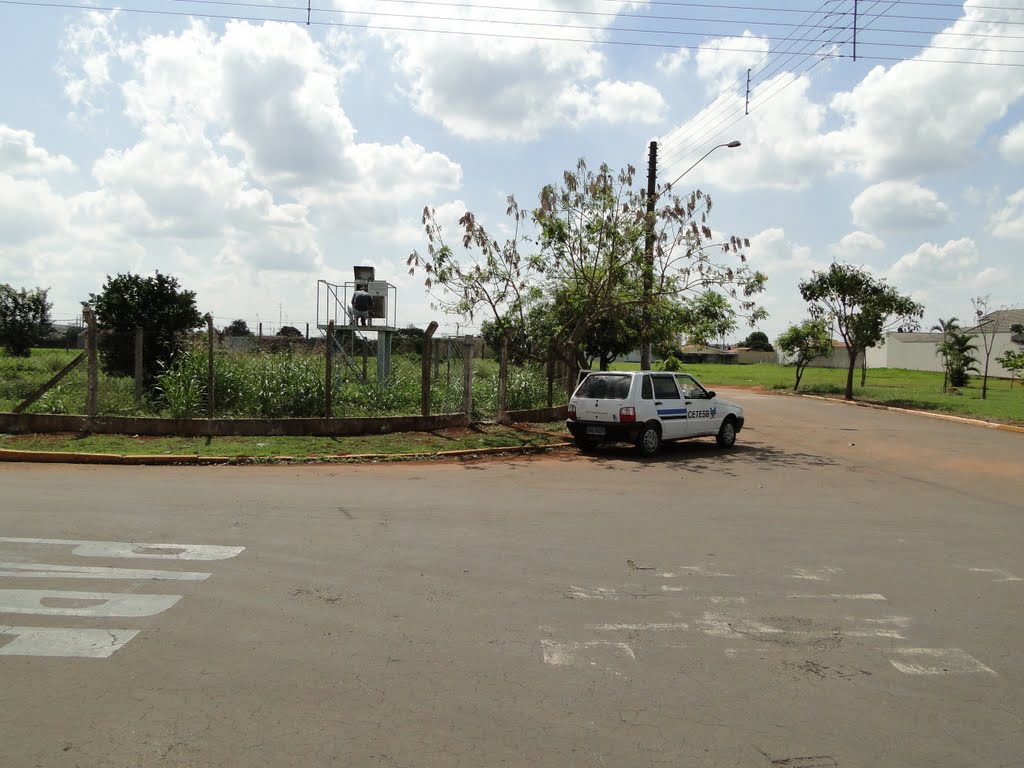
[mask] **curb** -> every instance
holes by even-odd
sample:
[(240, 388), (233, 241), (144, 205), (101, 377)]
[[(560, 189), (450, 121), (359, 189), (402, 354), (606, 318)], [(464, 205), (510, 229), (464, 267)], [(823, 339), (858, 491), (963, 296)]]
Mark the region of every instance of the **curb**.
[(853, 401), (807, 394), (795, 393), (777, 393), (781, 396), (792, 396), (850, 406), (923, 416), (930, 418), (971, 425), (984, 427), (1001, 431), (1024, 433), (1024, 427), (957, 416), (930, 411), (895, 407), (869, 402)]
[(527, 455), (568, 447), (569, 443), (563, 442), (540, 446), (517, 446), (394, 454), (349, 454), (310, 456), (306, 457), (280, 456), (267, 457), (239, 456), (228, 457), (185, 455), (125, 455), (88, 453), (32, 451), (0, 449), (0, 462), (61, 463), (135, 466), (142, 465), (218, 465), (272, 463), (355, 463), (373, 461), (429, 460), (439, 458), (468, 458), (491, 455)]

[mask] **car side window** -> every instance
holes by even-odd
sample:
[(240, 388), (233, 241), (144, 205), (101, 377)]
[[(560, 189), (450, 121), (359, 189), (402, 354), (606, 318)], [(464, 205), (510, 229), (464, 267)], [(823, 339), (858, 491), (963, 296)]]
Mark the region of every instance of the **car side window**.
[(656, 398), (661, 399), (680, 399), (680, 394), (674, 379), (671, 375), (655, 375), (651, 377), (653, 384), (654, 393)]
[(695, 379), (687, 375), (681, 375), (677, 374), (676, 377), (679, 387), (687, 399), (706, 399), (708, 395), (707, 391), (700, 386)]
[(641, 398), (644, 400), (653, 400), (654, 396), (650, 375), (644, 375), (642, 382)]

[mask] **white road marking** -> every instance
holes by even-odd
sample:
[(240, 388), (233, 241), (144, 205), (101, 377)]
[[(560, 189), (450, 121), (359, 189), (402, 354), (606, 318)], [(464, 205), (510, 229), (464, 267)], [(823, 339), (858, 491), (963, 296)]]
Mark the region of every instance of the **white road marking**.
[(571, 592), (571, 596), (578, 599), (617, 599), (617, 594), (615, 588), (588, 588), (569, 585)]
[(783, 649), (771, 647), (762, 647), (760, 648), (725, 648), (724, 652), (726, 656), (733, 659), (751, 655), (762, 655), (766, 653), (779, 652)]
[(142, 617), (156, 615), (170, 608), (181, 599), (182, 595), (134, 594), (42, 590), (12, 590), (0, 589), (0, 613), (8, 613), (59, 616), (103, 617)]
[(17, 656), (74, 657), (87, 658), (108, 658), (138, 634), (138, 630), (118, 629), (84, 629), (50, 628), (10, 626), (0, 628), (0, 635), (13, 635), (15, 639), (8, 643), (0, 646), (0, 655)]
[(994, 582), (1014, 582), (1024, 580), (1003, 569), (968, 568), (968, 570), (972, 572), (994, 574), (999, 576), (1002, 578), (993, 579)]
[(101, 579), (159, 580), (200, 581), (209, 578), (211, 573), (180, 571), (126, 569), (109, 567), (57, 565), (53, 564), (0, 562), (0, 576), (19, 578)]
[(903, 648), (892, 651), (912, 659), (919, 658), (922, 662), (890, 659), (890, 663), (902, 673), (917, 675), (929, 675), (983, 673), (997, 676), (996, 672), (992, 669), (961, 649), (957, 648), (938, 649), (930, 648)]
[(713, 604), (731, 604), (729, 603), (743, 604), (747, 603), (747, 598), (743, 596), (709, 596), (707, 599)]
[(610, 623), (594, 625), (587, 625), (588, 629), (603, 631), (684, 631), (689, 629), (689, 625), (682, 622), (674, 623), (636, 623), (632, 624), (624, 623)]
[(863, 594), (833, 594), (823, 595), (801, 594), (788, 594), (786, 598), (793, 599), (838, 599), (861, 600), (886, 601), (886, 597), (880, 594), (874, 593), (865, 593)]
[[(577, 663), (580, 650), (605, 649), (610, 649), (623, 655), (632, 660), (636, 659), (635, 653), (627, 643), (602, 641), (570, 642), (542, 639), (543, 658), (545, 663), (555, 666), (568, 666)], [(591, 661), (590, 665), (596, 665), (596, 662)]]
[(29, 538), (0, 537), (0, 543), (59, 545), (73, 546), (72, 554), (85, 557), (124, 558), (142, 558), (180, 560), (220, 560), (233, 558), (245, 549), (246, 547), (196, 544), (150, 543)]
[(690, 588), (686, 587), (680, 587), (665, 585), (661, 585), (661, 590), (665, 592), (681, 592), (686, 591)]
[(679, 566), (680, 570), (688, 571), (702, 576), (711, 577), (732, 577), (733, 574), (718, 572), (701, 565), (695, 566)]
[(866, 624), (873, 624), (885, 626), (893, 626), (901, 628), (907, 628), (912, 618), (904, 616), (887, 616), (889, 617), (870, 618), (846, 617), (846, 620), (852, 622), (858, 622)]
[(671, 572), (666, 572), (659, 575), (663, 578), (677, 578), (678, 574)]
[(896, 630), (873, 629), (867, 630), (844, 630), (843, 634), (850, 637), (872, 637), (896, 639), (906, 639), (905, 636)]
[(754, 634), (783, 634), (784, 630), (771, 626), (759, 621), (748, 619), (743, 619), (711, 612), (705, 612), (701, 619), (696, 622), (697, 627), (704, 633), (712, 636), (725, 637), (731, 639), (741, 639)]
[(800, 568), (789, 567), (788, 569), (795, 572), (786, 576), (792, 578), (816, 581), (829, 581), (831, 576), (836, 574), (843, 573), (843, 568), (826, 567), (813, 571)]

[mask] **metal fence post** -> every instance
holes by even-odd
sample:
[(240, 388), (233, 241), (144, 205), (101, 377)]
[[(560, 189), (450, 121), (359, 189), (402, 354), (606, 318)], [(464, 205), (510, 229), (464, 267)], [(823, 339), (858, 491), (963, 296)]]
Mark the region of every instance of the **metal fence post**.
[(335, 320), (329, 320), (326, 333), (326, 359), (325, 398), (325, 418), (329, 419), (333, 417), (332, 390), (333, 386), (333, 361), (335, 324)]
[(473, 397), (472, 393), (473, 375), (474, 338), (471, 336), (464, 337), (465, 349), (464, 359), (463, 404), (463, 412), (466, 414), (467, 420), (472, 421), (472, 407)]
[(432, 320), (424, 332), (423, 351), (421, 358), (421, 414), (428, 417), (430, 413), (431, 375), (431, 356), (434, 344), (432, 338), (438, 327), (438, 323)]
[(214, 384), (215, 380), (214, 371), (214, 339), (213, 316), (209, 312), (206, 316), (208, 339), (208, 369), (207, 373), (208, 407), (208, 420), (214, 419), (215, 399)]

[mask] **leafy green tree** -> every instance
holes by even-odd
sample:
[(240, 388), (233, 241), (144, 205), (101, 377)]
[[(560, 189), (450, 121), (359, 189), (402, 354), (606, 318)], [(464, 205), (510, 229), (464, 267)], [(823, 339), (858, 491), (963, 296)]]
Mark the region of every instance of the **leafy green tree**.
[(853, 378), (858, 356), (865, 354), (867, 349), (883, 342), (886, 331), (901, 323), (908, 324), (923, 315), (923, 306), (865, 270), (848, 264), (834, 263), (825, 271), (813, 271), (812, 277), (799, 283), (800, 294), (808, 302), (812, 318), (824, 318), (833, 323), (847, 345), (849, 360), (845, 397), (848, 401), (853, 399)]
[(794, 391), (798, 390), (805, 368), (816, 358), (830, 355), (832, 351), (832, 339), (829, 325), (826, 319), (820, 317), (806, 320), (799, 324), (789, 326), (777, 340), (778, 345), (791, 365), (795, 365), (796, 375)]
[[(573, 309), (553, 331), (557, 339), (582, 359), (583, 342), (592, 327), (610, 317), (628, 317), (639, 307), (641, 332), (628, 347), (636, 348), (643, 338), (645, 308), (651, 314), (650, 326), (656, 331), (660, 296), (681, 300), (716, 288), (753, 322), (767, 315), (752, 299), (764, 289), (765, 276), (747, 266), (743, 250), (750, 242), (735, 236), (716, 241), (708, 224), (713, 201), (699, 190), (683, 198), (673, 193), (670, 184), (659, 187), (653, 221), (653, 259), (648, 263), (643, 252), (648, 221), (646, 189), (634, 185), (636, 169), (629, 167), (616, 174), (603, 163), (595, 172), (581, 159), (574, 170), (565, 172), (561, 184), (545, 186), (533, 218), (540, 229), (538, 242), (550, 284), (564, 289)], [(652, 287), (650, 303), (645, 307), (643, 285), (648, 278)], [(619, 291), (623, 284), (635, 284), (640, 290)]]
[(1014, 376), (1019, 376), (1024, 369), (1024, 350), (1018, 351), (1007, 350), (1002, 356), (996, 358), (996, 361), (1005, 369), (1011, 371), (1011, 391), (1013, 387)]
[(1003, 313), (998, 311), (990, 312), (989, 303), (989, 297), (977, 297), (971, 300), (978, 323), (977, 328), (981, 333), (984, 355), (984, 362), (982, 396), (983, 400), (987, 399), (987, 383), (990, 359), (996, 335), (1002, 330)]
[(715, 291), (706, 291), (685, 302), (681, 313), (680, 326), (690, 344), (707, 346), (735, 331), (737, 326), (735, 309), (726, 297)]
[(246, 322), (244, 319), (236, 319), (229, 324), (224, 330), (224, 336), (243, 337), (253, 335)]
[(204, 325), (204, 319), (196, 307), (194, 292), (181, 289), (177, 279), (158, 272), (150, 278), (129, 273), (107, 278), (100, 292), (89, 297), (99, 327), (114, 332), (101, 337), (100, 350), (104, 370), (115, 376), (131, 376), (134, 370), (134, 329), (142, 326), (144, 335), (143, 352), (143, 375), (147, 384), (152, 385), (160, 371), (182, 347), (185, 334)]
[(23, 289), (15, 290), (10, 284), (0, 284), (0, 345), (8, 355), (19, 357), (28, 357), (31, 353), (31, 348), (49, 333), (51, 328), (50, 315), (52, 304), (48, 299), (48, 289), (37, 288), (30, 290)]
[(754, 331), (739, 345), (755, 351), (773, 352), (774, 348), (770, 342), (768, 336), (764, 332), (758, 331)]
[(280, 337), (300, 338), (304, 337), (301, 331), (293, 326), (285, 325), (280, 328), (276, 335)]

